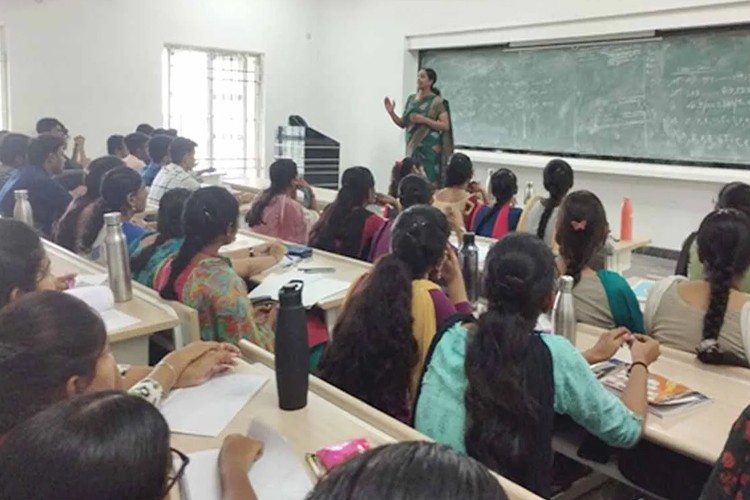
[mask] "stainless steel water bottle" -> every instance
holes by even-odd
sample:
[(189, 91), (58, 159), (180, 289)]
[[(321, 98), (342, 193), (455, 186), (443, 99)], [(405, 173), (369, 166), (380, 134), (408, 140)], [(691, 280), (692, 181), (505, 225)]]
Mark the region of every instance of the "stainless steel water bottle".
[(575, 314), (575, 308), (573, 292), (574, 282), (573, 277), (565, 275), (560, 278), (560, 286), (554, 304), (552, 318), (552, 332), (557, 335), (567, 338), (574, 346), (576, 341), (577, 325)]
[(33, 212), (28, 197), (28, 190), (14, 190), (15, 203), (13, 213), (13, 218), (26, 224), (33, 228), (34, 226)]
[(279, 406), (282, 410), (291, 411), (302, 409), (307, 405), (307, 399), (309, 379), (309, 349), (306, 311), (302, 304), (303, 281), (293, 280), (280, 289), (279, 296), (280, 304), (275, 339), (275, 371)]
[(132, 284), (130, 268), (129, 257), (127, 250), (126, 239), (121, 226), (121, 218), (120, 213), (112, 212), (104, 215), (105, 227), (105, 252), (108, 271), (108, 277), (109, 285), (113, 293), (116, 303), (126, 302), (132, 299)]
[(463, 234), (463, 243), (459, 253), (459, 259), (468, 298), (473, 307), (477, 306), (479, 298), (479, 261), (478, 263), (479, 253), (478, 248), (475, 243), (475, 233), (468, 232)]
[(528, 182), (525, 189), (524, 196), (524, 205), (526, 205), (530, 199), (534, 197), (534, 191), (533, 182)]

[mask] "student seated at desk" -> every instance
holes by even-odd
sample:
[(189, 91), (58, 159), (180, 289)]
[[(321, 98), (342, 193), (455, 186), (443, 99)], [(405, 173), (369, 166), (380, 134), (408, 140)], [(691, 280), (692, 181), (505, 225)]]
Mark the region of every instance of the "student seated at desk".
[[(410, 157), (407, 157), (402, 160), (397, 162), (393, 167), (391, 173), (391, 179), (388, 191), (388, 196), (394, 200), (398, 200), (399, 192), (399, 186), (402, 180), (408, 176), (414, 175), (426, 178), (424, 168), (418, 160)], [(384, 212), (384, 217), (388, 220), (395, 219), (399, 212), (408, 207), (403, 207), (386, 205)]]
[(235, 346), (213, 342), (196, 342), (169, 354), (155, 367), (139, 366), (118, 366), (110, 348), (104, 323), (97, 313), (85, 303), (72, 295), (54, 291), (41, 291), (27, 294), (0, 310), (0, 378), (3, 382), (3, 397), (0, 401), (0, 437), (18, 424), (56, 402), (82, 394), (107, 390), (123, 390), (156, 404), (173, 388), (199, 385), (230, 368), (239, 352)]
[(0, 190), (16, 171), (28, 164), (28, 147), (31, 139), (26, 135), (14, 133), (8, 133), (0, 139)]
[(750, 498), (750, 485), (748, 465), (750, 461), (750, 407), (747, 407), (732, 426), (724, 448), (702, 492), (700, 500), (737, 500)]
[[(242, 278), (233, 268), (230, 260), (219, 255), (220, 248), (233, 242), (236, 238), (239, 207), (237, 200), (225, 188), (214, 186), (198, 189), (187, 200), (183, 216), (184, 240), (177, 254), (159, 270), (155, 279), (156, 288), (163, 299), (179, 301), (198, 311), (202, 339), (236, 342), (245, 337), (257, 345), (273, 353), (274, 337), (273, 327), (267, 324), (256, 323), (245, 283)], [(274, 254), (272, 259), (265, 258), (249, 259), (255, 265), (254, 274), (259, 274), (279, 261), (283, 255)]]
[(184, 235), (182, 216), (186, 202), (191, 194), (188, 190), (178, 188), (169, 191), (162, 197), (157, 216), (157, 231), (148, 233), (137, 239), (129, 246), (130, 264), (133, 279), (142, 284), (151, 288), (155, 288), (154, 279), (163, 265), (178, 252), (183, 241)]
[(147, 145), (151, 137), (141, 132), (135, 132), (125, 136), (124, 141), (128, 151), (128, 153), (124, 160), (127, 166), (135, 170), (140, 173), (147, 164), (149, 157)]
[[(157, 500), (171, 498), (172, 490), (178, 489), (188, 463), (183, 453), (170, 447), (170, 432), (167, 422), (158, 410), (142, 400), (116, 392), (108, 391), (83, 396), (53, 405), (22, 424), (10, 434), (0, 448), (0, 497), (20, 500), (81, 499), (134, 500)], [(218, 465), (221, 478), (222, 498), (252, 500), (256, 498), (248, 479), (248, 469), (261, 457), (263, 444), (243, 436), (231, 435), (224, 440)]]
[[(433, 338), (446, 321), (460, 313), (470, 316), (472, 309), (468, 301), (456, 253), (448, 246), (449, 228), (445, 216), (437, 209), (425, 206), (414, 206), (402, 213), (397, 219), (392, 233), (391, 254), (380, 258), (370, 273), (354, 286), (334, 328), (332, 339), (321, 360), (319, 371), (321, 378), (388, 414), (408, 423), (424, 361)], [(434, 281), (441, 279), (447, 281), (447, 296)]]
[[(550, 311), (555, 297), (555, 262), (550, 249), (537, 237), (526, 234), (512, 234), (495, 244), (488, 254), (485, 271), (485, 287), (489, 309), (480, 318), (477, 326), (457, 323), (435, 338), (426, 362), (416, 406), (415, 425), (417, 430), (478, 460), (496, 472), (546, 498), (550, 495), (553, 423), (556, 413), (566, 415), (611, 446), (633, 447), (640, 438), (647, 411), (647, 388), (648, 366), (659, 357), (659, 343), (647, 337), (631, 337), (625, 329), (608, 332), (584, 358), (565, 337), (536, 333), (535, 328), (539, 314)], [(622, 400), (606, 390), (592, 373), (589, 363), (608, 360), (627, 339), (632, 341), (631, 353), (633, 366)]]
[(409, 500), (453, 500), (457, 499), (488, 500), (506, 500), (507, 496), (498, 481), (479, 463), (440, 444), (414, 441), (385, 445), (368, 451), (350, 459), (336, 468), (319, 481), (306, 500), (390, 500), (394, 499)]
[(495, 199), (495, 204), (491, 206), (486, 204), (482, 205), (476, 210), (470, 228), (476, 235), (500, 239), (507, 234), (516, 230), (523, 209), (515, 207), (515, 197), (518, 191), (517, 178), (511, 170), (503, 168), (493, 173), (490, 180), (492, 192)]
[(84, 230), (83, 224), (90, 217), (93, 206), (101, 198), (101, 185), (103, 177), (110, 171), (116, 168), (125, 166), (121, 159), (111, 156), (105, 156), (92, 161), (85, 178), (86, 193), (72, 202), (58, 223), (55, 232), (55, 242), (61, 246), (75, 253), (84, 252), (80, 238)]
[(730, 209), (722, 209), (708, 215), (702, 222), (697, 237), (698, 255), (704, 269), (703, 279), (692, 281), (676, 276), (660, 281), (650, 290), (645, 312), (647, 331), (665, 345), (687, 352), (696, 352), (699, 359), (705, 363), (734, 365), (750, 367), (750, 322), (750, 296), (740, 291), (741, 284), (750, 266), (750, 219), (741, 211)]
[[(289, 159), (276, 160), (269, 168), (269, 174), (271, 185), (260, 194), (253, 203), (245, 219), (251, 230), (257, 233), (287, 241), (300, 244), (306, 244), (311, 229), (319, 217), (317, 212), (318, 207), (314, 192), (303, 178), (298, 177), (298, 168), (295, 162)], [(310, 211), (296, 201), (297, 189), (304, 189), (310, 198)]]
[(64, 160), (63, 150), (65, 145), (64, 139), (50, 135), (43, 135), (30, 141), (28, 152), (29, 165), (23, 167), (17, 170), (5, 184), (0, 192), (0, 207), (3, 217), (12, 218), (15, 205), (14, 190), (27, 190), (33, 214), (35, 227), (41, 230), (42, 234), (48, 237), (52, 235), (53, 226), (63, 214), (74, 197), (52, 177), (63, 172)]
[(367, 260), (370, 254), (372, 239), (375, 234), (385, 222), (383, 218), (369, 211), (365, 207), (375, 201), (374, 180), (371, 172), (366, 167), (351, 167), (344, 171), (341, 181), (341, 187), (334, 202), (325, 209), (321, 217), (312, 229), (310, 234), (309, 243), (312, 247), (361, 260)]
[(145, 229), (131, 222), (133, 216), (145, 210), (147, 191), (139, 174), (127, 166), (119, 166), (106, 173), (102, 179), (101, 188), (101, 197), (92, 207), (86, 218), (80, 225), (80, 235), (74, 239), (81, 242), (80, 255), (95, 261), (104, 263), (106, 258), (104, 250), (106, 231), (104, 217), (105, 213), (118, 212), (121, 216), (121, 225), (128, 246), (146, 233)]
[[(698, 233), (694, 232), (688, 236), (683, 245), (676, 269), (675, 274), (679, 275), (686, 276), (692, 281), (701, 281), (704, 277), (704, 268), (698, 255), (698, 246), (696, 240)], [(719, 193), (715, 209), (735, 209), (740, 211), (750, 217), (750, 185), (740, 182), (732, 182), (724, 186)], [(750, 293), (750, 274), (744, 277), (740, 286), (740, 290), (744, 293)]]
[[(413, 174), (404, 178), (399, 184), (397, 196), (402, 209), (405, 210), (416, 205), (427, 205), (431, 204), (433, 197), (433, 191), (432, 186), (425, 176), (421, 176)], [(390, 218), (374, 236), (373, 241), (370, 261), (374, 262), (380, 257), (390, 253), (393, 225), (396, 221)]]
[(193, 170), (197, 163), (195, 159), (195, 149), (197, 144), (189, 139), (180, 137), (173, 139), (169, 147), (169, 154), (171, 159), (171, 163), (161, 168), (154, 179), (148, 194), (148, 203), (157, 207), (163, 195), (171, 189), (180, 188), (188, 189), (190, 191), (195, 191), (200, 188), (200, 183), (193, 173)]
[(549, 161), (543, 172), (543, 185), (550, 195), (546, 198), (536, 196), (527, 202), (518, 225), (518, 230), (535, 234), (552, 248), (555, 243), (555, 231), (557, 224), (558, 208), (574, 184), (574, 173), (569, 164), (564, 160), (557, 159)]
[(643, 316), (635, 294), (625, 279), (617, 273), (607, 270), (594, 271), (590, 264), (604, 246), (609, 232), (609, 226), (603, 205), (597, 196), (587, 191), (578, 191), (568, 195), (561, 206), (556, 231), (556, 242), (559, 247), (557, 266), (561, 275), (573, 276), (576, 318), (578, 322), (606, 329), (617, 327), (627, 327), (631, 332), (644, 333)]
[(148, 141), (148, 150), (151, 160), (149, 164), (140, 172), (145, 185), (150, 188), (159, 172), (164, 167), (170, 164), (171, 159), (169, 153), (170, 146), (174, 138), (167, 135), (155, 135)]
[(445, 179), (446, 187), (436, 192), (433, 205), (444, 213), (451, 221), (451, 227), (470, 228), (475, 215), (481, 204), (487, 202), (489, 198), (479, 182), (473, 181), (474, 171), (471, 159), (463, 153), (455, 153), (450, 159), (447, 166)]

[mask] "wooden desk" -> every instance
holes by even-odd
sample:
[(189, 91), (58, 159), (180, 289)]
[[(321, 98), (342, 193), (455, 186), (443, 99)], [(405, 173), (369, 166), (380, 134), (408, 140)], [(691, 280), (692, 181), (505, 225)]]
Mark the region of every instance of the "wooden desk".
[(632, 264), (632, 254), (634, 250), (645, 247), (651, 244), (651, 240), (647, 239), (639, 239), (641, 240), (621, 241), (614, 242), (614, 251), (612, 255), (606, 257), (605, 262), (606, 269), (614, 271), (621, 274), (630, 269)]
[[(310, 376), (310, 391), (307, 408), (293, 413), (282, 412), (278, 409), (273, 368), (275, 356), (243, 339), (239, 344), (243, 353), (258, 373), (269, 374), (271, 379), (262, 390), (248, 405), (229, 427), (239, 432), (246, 432), (250, 416), (243, 417), (253, 405), (257, 405), (252, 414), (284, 434), (302, 459), (304, 453), (314, 451), (320, 447), (358, 437), (366, 437), (373, 446), (402, 441), (431, 441), (428, 437), (332, 386), (314, 376)], [(505, 478), (497, 476), (509, 498), (522, 500), (539, 498), (537, 496)], [(174, 445), (183, 451), (177, 444), (175, 435)]]
[[(155, 292), (133, 282), (133, 299), (126, 303), (116, 304), (115, 308), (121, 312), (142, 320), (138, 324), (119, 330), (108, 332), (108, 338), (118, 362), (137, 365), (148, 365), (148, 340), (150, 335), (159, 331), (172, 329), (179, 326), (178, 315), (172, 307), (158, 299), (154, 298)], [(106, 273), (106, 268), (98, 264), (94, 263), (50, 242), (43, 240), (44, 246), (51, 263), (52, 274), (59, 275), (75, 273), (80, 275)]]
[[(236, 190), (251, 193), (256, 195), (270, 186), (270, 181), (266, 179), (262, 179), (255, 177), (243, 177), (241, 178), (225, 178), (221, 180), (222, 184)], [(311, 187), (318, 202), (318, 208), (322, 210), (336, 199), (337, 194), (337, 190), (315, 187)]]
[[(334, 273), (326, 274), (326, 277), (352, 283), (371, 269), (373, 264), (319, 250), (313, 248), (313, 256), (302, 261), (303, 266), (311, 267), (330, 267), (335, 269)], [(274, 239), (245, 230), (240, 230), (235, 242), (222, 248), (222, 251), (229, 251), (247, 248), (265, 243)], [(346, 293), (343, 292), (328, 298), (317, 305), (326, 312), (327, 325), (332, 328), (343, 304)], [(277, 270), (276, 273), (282, 273), (290, 271), (293, 267)]]
[[(699, 362), (694, 355), (663, 347), (660, 359), (650, 367), (651, 371), (686, 385), (707, 395), (712, 399), (711, 403), (689, 411), (685, 414), (661, 419), (648, 415), (644, 437), (658, 444), (684, 455), (712, 465), (719, 456), (723, 448), (730, 429), (735, 420), (750, 403), (750, 374), (750, 370), (740, 368), (705, 365)], [(580, 352), (593, 346), (602, 330), (584, 325), (579, 325), (576, 344)], [(621, 349), (615, 357), (629, 361), (629, 350)]]

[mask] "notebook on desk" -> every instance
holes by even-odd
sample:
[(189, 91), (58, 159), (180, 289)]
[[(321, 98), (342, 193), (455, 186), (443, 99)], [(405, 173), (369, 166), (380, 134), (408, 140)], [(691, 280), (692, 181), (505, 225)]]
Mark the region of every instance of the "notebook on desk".
[[(312, 483), (302, 462), (285, 438), (263, 423), (253, 420), (247, 435), (264, 443), (263, 455), (252, 467), (248, 475), (258, 500), (303, 500), (312, 488)], [(189, 455), (190, 462), (181, 485), (181, 497), (186, 500), (221, 500), (221, 489), (218, 466), (219, 449), (213, 449), (195, 453)]]
[[(649, 412), (655, 416), (661, 418), (678, 415), (696, 407), (708, 403), (712, 400), (707, 396), (699, 392), (660, 375), (654, 374), (649, 374), (648, 387), (648, 396)], [(625, 390), (629, 379), (628, 371), (630, 364), (617, 359), (613, 359), (592, 366), (592, 370), (603, 385), (609, 390), (619, 395)]]
[[(108, 286), (98, 285), (92, 285), (88, 286), (79, 286), (65, 292), (76, 297), (86, 303), (99, 314), (105, 325), (106, 331), (109, 333), (124, 329), (142, 322), (140, 319), (119, 311), (115, 307), (115, 303), (113, 294)], [(85, 276), (81, 276), (76, 279), (78, 285), (82, 283), (87, 283)], [(89, 280), (96, 283), (99, 278), (99, 274), (93, 277)]]
[(348, 282), (326, 277), (320, 274), (313, 274), (296, 271), (291, 271), (284, 273), (270, 276), (264, 279), (248, 296), (251, 301), (266, 297), (272, 300), (278, 300), (278, 296), (280, 289), (291, 281), (298, 280), (304, 283), (302, 295), (302, 303), (304, 307), (310, 308), (330, 297), (344, 293), (349, 289), (350, 283)]

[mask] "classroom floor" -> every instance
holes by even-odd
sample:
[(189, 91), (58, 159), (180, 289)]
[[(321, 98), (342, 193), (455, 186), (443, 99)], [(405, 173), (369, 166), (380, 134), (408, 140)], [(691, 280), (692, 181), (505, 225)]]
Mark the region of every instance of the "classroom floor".
[[(598, 486), (584, 493), (576, 494), (572, 491), (566, 492), (556, 498), (567, 500), (634, 500), (641, 499), (648, 500), (652, 498), (614, 480), (607, 480)], [(633, 254), (631, 269), (624, 273), (627, 278), (636, 277), (656, 280), (673, 275), (676, 264), (675, 260), (660, 258), (646, 255)]]

